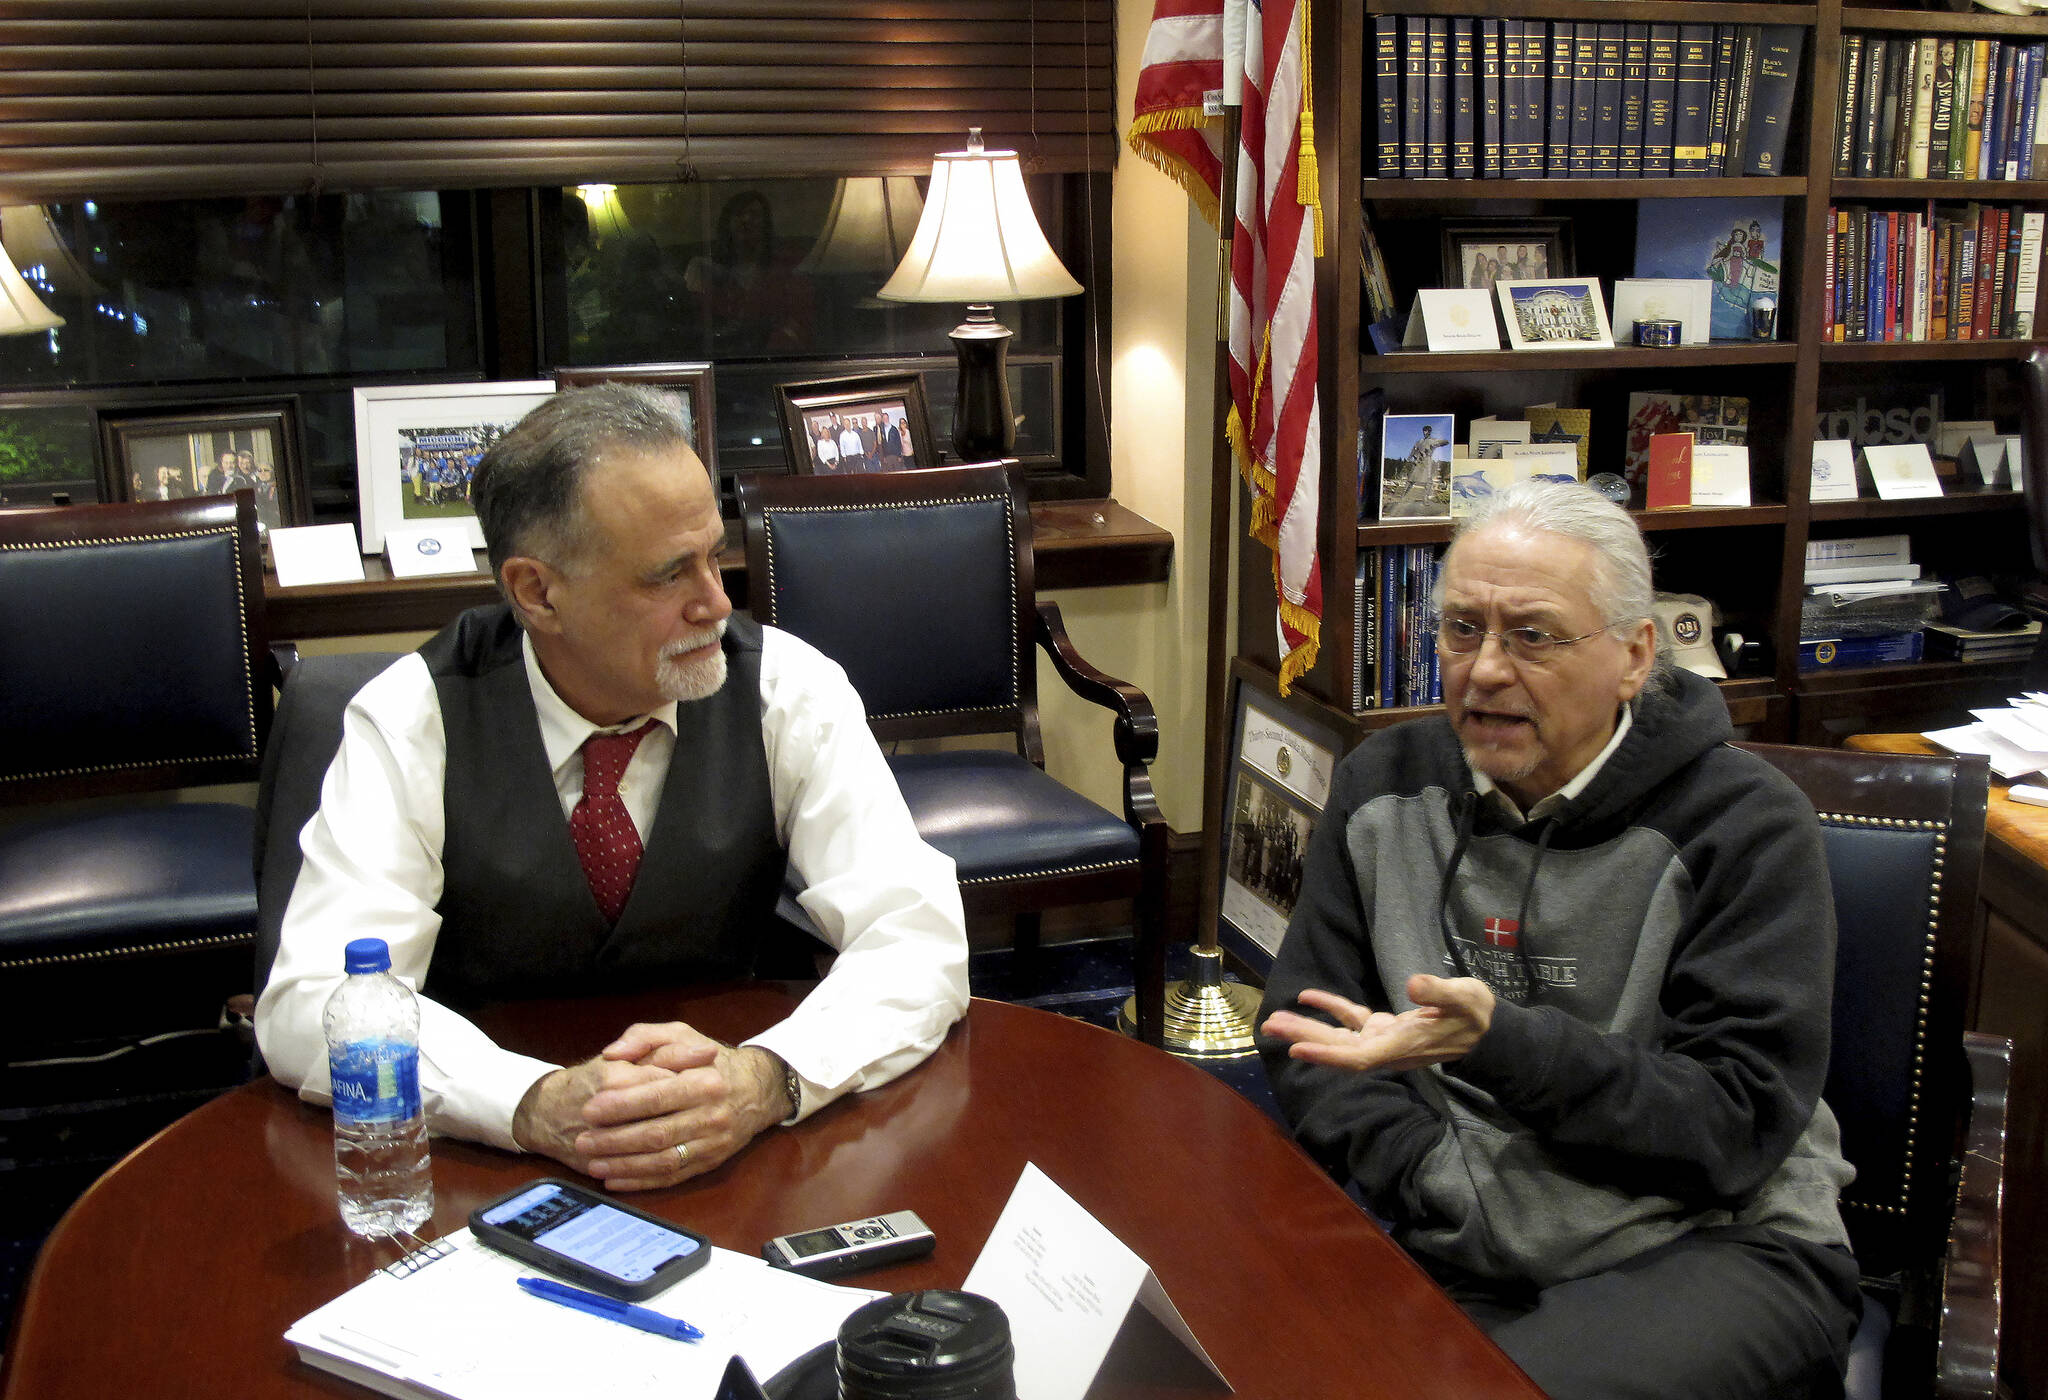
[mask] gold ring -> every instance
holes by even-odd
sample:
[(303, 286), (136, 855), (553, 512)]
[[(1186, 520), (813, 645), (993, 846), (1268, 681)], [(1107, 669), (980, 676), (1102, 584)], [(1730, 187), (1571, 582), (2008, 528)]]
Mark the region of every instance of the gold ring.
[(687, 1166), (689, 1162), (689, 1148), (686, 1142), (679, 1142), (673, 1146), (680, 1164)]

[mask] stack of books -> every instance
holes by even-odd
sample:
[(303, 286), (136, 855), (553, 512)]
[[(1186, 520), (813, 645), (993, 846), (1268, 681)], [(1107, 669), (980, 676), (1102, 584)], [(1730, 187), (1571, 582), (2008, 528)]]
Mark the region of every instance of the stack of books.
[(1929, 623), (1925, 628), (1925, 654), (1931, 658), (1949, 660), (1995, 662), (2027, 659), (2033, 653), (2041, 632), (2041, 622), (2030, 620), (2017, 629), (1994, 631), (1969, 630), (1949, 624)]
[(1807, 597), (1802, 605), (1799, 670), (1842, 669), (1916, 661), (1924, 655), (1923, 625), (1937, 608), (1940, 584), (1921, 580), (1921, 567), (1910, 559), (1910, 537), (1902, 534), (1808, 541), (1804, 576)]
[(1786, 138), (1805, 34), (1800, 24), (1698, 24), (1375, 15), (1375, 175), (1381, 178), (1657, 178), (1785, 174)]
[(1833, 165), (1836, 177), (1936, 179), (2023, 180), (2034, 178), (2037, 160), (2048, 174), (2048, 116), (2039, 100), (2046, 44), (2008, 39), (1852, 32), (1844, 35), (1837, 103), (1839, 140)]
[(1825, 270), (1824, 337), (1836, 342), (1920, 341), (2032, 338), (2044, 221), (2042, 210), (1976, 204), (1939, 209), (1931, 200), (1923, 211), (1830, 205)]
[(1433, 545), (1371, 547), (1360, 551), (1354, 596), (1355, 654), (1359, 661), (1351, 698), (1353, 710), (1432, 704), (1441, 700), (1441, 675), (1429, 598), (1442, 562)]

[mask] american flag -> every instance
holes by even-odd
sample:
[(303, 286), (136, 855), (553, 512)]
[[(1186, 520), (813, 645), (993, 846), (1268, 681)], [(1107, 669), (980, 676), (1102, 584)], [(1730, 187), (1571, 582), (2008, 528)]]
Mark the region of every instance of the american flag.
[[(1231, 243), (1229, 341), (1231, 403), (1225, 433), (1253, 496), (1251, 534), (1274, 552), (1282, 695), (1315, 662), (1322, 610), (1317, 544), (1321, 454), (1314, 257), (1322, 252), (1308, 52), (1307, 0), (1254, 0), (1243, 8), (1243, 101)], [(1237, 7), (1222, 0), (1157, 0), (1135, 99), (1133, 148), (1174, 175), (1200, 204), (1221, 178), (1211, 138), (1218, 124), (1201, 117), (1202, 95), (1224, 87), (1224, 69)]]

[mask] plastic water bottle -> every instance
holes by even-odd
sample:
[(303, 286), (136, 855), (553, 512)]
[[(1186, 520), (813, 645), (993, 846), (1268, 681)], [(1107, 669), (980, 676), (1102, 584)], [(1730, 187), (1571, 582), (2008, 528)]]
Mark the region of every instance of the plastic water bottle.
[(337, 1189), (342, 1220), (354, 1234), (375, 1238), (414, 1228), (432, 1215), (433, 1193), (428, 1144), (418, 1078), (419, 1007), (413, 991), (391, 974), (388, 946), (381, 938), (363, 938), (348, 943), (345, 956), (346, 979), (328, 1000), (323, 1019), (332, 1088)]

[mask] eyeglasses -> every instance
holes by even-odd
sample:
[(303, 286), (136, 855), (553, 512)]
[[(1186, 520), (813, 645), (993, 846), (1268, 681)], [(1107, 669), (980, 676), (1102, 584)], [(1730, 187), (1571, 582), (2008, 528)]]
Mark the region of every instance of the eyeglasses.
[(1527, 626), (1490, 630), (1466, 618), (1443, 616), (1438, 619), (1437, 636), (1439, 649), (1446, 654), (1471, 654), (1480, 650), (1488, 636), (1496, 638), (1507, 655), (1515, 661), (1527, 664), (1541, 664), (1551, 659), (1556, 649), (1573, 645), (1604, 633), (1606, 628), (1571, 637), (1559, 637), (1543, 629)]

